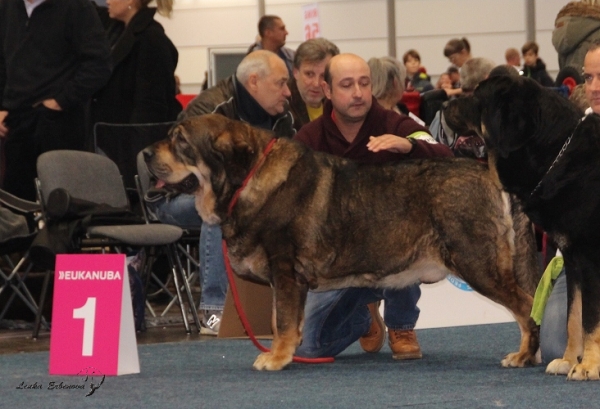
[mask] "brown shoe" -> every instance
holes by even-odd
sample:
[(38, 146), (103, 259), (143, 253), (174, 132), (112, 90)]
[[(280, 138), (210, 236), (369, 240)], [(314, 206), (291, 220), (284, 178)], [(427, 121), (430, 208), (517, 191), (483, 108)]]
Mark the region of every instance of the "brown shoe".
[(389, 330), (388, 334), (389, 336), (389, 345), (392, 351), (392, 355), (393, 359), (401, 360), (416, 359), (422, 359), (422, 353), (414, 330)]
[(382, 318), (379, 312), (380, 301), (375, 303), (371, 303), (367, 305), (370, 313), (372, 322), (367, 333), (362, 336), (359, 340), (362, 349), (366, 352), (374, 353), (379, 352), (383, 345), (385, 340), (385, 334), (386, 328)]

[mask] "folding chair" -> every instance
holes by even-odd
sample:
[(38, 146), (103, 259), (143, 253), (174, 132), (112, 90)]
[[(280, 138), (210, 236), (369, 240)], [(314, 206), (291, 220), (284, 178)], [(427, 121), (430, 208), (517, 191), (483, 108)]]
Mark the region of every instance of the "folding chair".
[[(199, 241), (200, 228), (191, 226), (181, 226), (183, 230), (182, 238), (177, 242), (177, 247), (180, 253), (185, 257), (186, 267), (182, 270), (185, 274), (188, 285), (192, 286), (196, 278), (199, 277), (199, 260), (192, 255), (192, 249), (197, 249)], [(147, 223), (151, 223), (160, 222), (149, 211), (145, 200), (146, 194), (150, 188), (151, 184), (151, 178), (143, 156), (143, 151), (139, 151), (136, 158), (137, 170), (137, 174), (135, 178), (137, 190), (140, 198), (141, 208), (145, 219)], [(146, 283), (149, 284), (151, 280), (159, 286), (171, 299), (171, 300), (160, 315), (164, 316), (172, 306), (176, 298), (169, 290), (166, 284), (161, 281), (153, 272), (149, 271)], [(156, 313), (149, 303), (146, 303), (151, 314), (156, 318)]]
[[(107, 157), (97, 154), (79, 151), (57, 150), (44, 153), (38, 158), (37, 167), (38, 178), (36, 182), (43, 213), (47, 222), (47, 208), (49, 195), (57, 189), (64, 189), (71, 197), (94, 203), (110, 205), (114, 208), (129, 209), (128, 197), (117, 165)], [(110, 251), (122, 253), (124, 248), (144, 249), (151, 255), (156, 248), (166, 252), (176, 286), (178, 300), (186, 332), (191, 333), (181, 289), (184, 288), (196, 328), (200, 331), (200, 322), (194, 307), (194, 301), (177, 253), (176, 244), (182, 235), (182, 228), (164, 224), (147, 224), (140, 220), (140, 224), (122, 225), (103, 225), (87, 227), (78, 240), (77, 252), (103, 252)], [(179, 278), (183, 278), (183, 287), (179, 283)]]
[[(41, 211), (40, 204), (21, 199), (7, 192), (0, 189), (0, 225), (2, 226), (0, 234), (0, 255), (4, 263), (0, 268), (0, 295), (9, 289), (12, 291), (0, 312), (0, 321), (4, 318), (16, 297), (19, 297), (26, 307), (32, 312), (34, 317), (40, 316), (40, 322), (47, 327), (47, 323), (41, 316), (41, 310), (28, 287), (26, 281), (31, 270), (34, 265), (29, 256), (29, 249), (37, 233), (37, 216)], [(12, 256), (19, 253), (18, 262)]]

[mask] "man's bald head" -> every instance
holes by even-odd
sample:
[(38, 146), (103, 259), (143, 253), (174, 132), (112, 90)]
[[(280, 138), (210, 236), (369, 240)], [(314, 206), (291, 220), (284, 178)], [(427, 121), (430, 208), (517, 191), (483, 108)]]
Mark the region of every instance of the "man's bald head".
[(331, 89), (332, 82), (332, 78), (334, 74), (332, 71), (353, 64), (359, 66), (361, 65), (369, 71), (369, 77), (370, 75), (370, 69), (366, 61), (362, 58), (357, 55), (350, 53), (343, 53), (335, 56), (330, 60), (325, 69), (324, 80)]

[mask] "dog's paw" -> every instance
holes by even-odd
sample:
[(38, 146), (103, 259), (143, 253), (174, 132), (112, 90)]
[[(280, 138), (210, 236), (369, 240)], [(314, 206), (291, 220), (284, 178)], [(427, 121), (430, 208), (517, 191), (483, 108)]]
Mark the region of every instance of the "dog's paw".
[(512, 368), (521, 367), (532, 366), (536, 364), (536, 356), (529, 353), (516, 352), (514, 353), (509, 353), (501, 362), (502, 367), (514, 367)]
[(568, 380), (582, 381), (593, 380), (600, 380), (600, 375), (598, 365), (585, 363), (581, 363), (576, 365), (572, 367), (567, 377)]
[(567, 360), (561, 358), (559, 359), (555, 359), (549, 363), (547, 367), (545, 372), (548, 374), (559, 375), (567, 375), (571, 369), (575, 365)]
[(283, 369), (286, 366), (292, 361), (292, 356), (286, 357), (277, 356), (270, 352), (266, 352), (260, 354), (255, 361), (252, 367), (257, 370), (264, 370), (275, 371)]

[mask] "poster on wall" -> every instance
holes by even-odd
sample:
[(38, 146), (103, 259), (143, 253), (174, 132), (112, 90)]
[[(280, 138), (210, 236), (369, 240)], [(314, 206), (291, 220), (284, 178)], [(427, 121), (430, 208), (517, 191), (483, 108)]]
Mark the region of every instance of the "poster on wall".
[(317, 38), (321, 37), (321, 31), (319, 18), (318, 7), (318, 3), (314, 3), (303, 6), (303, 13), (304, 39), (305, 41), (313, 38)]

